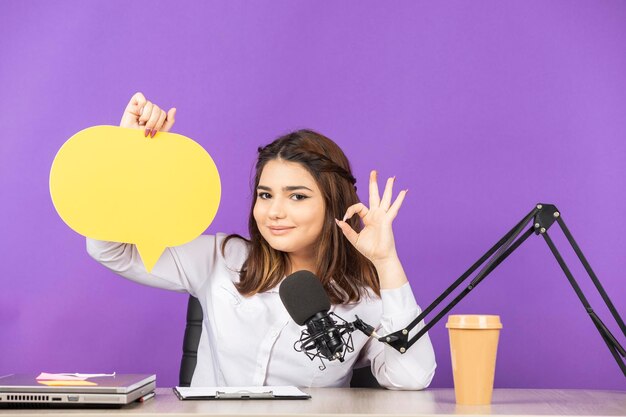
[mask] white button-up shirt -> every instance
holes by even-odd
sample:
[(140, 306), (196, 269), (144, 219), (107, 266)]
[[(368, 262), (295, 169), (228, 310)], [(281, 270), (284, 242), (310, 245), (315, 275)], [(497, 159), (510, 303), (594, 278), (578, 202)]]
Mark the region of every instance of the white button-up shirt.
[[(319, 359), (310, 360), (305, 354), (294, 349), (294, 343), (300, 339), (303, 328), (292, 320), (279, 298), (278, 287), (250, 297), (243, 297), (234, 286), (239, 280), (239, 272), (248, 254), (247, 243), (240, 239), (231, 239), (222, 255), (221, 246), (226, 234), (203, 235), (184, 245), (166, 249), (150, 273), (146, 271), (135, 245), (87, 239), (87, 250), (91, 256), (106, 267), (128, 279), (149, 286), (189, 293), (199, 299), (203, 310), (203, 323), (192, 386), (238, 386), (293, 385), (301, 387), (348, 387), (353, 367), (371, 366), (372, 372), (381, 385), (393, 389), (421, 389), (427, 387), (432, 379), (436, 366), (433, 349), (427, 333), (404, 354), (359, 332), (352, 333), (354, 352), (346, 353), (344, 362), (324, 360), (325, 370)], [(355, 321), (355, 315), (376, 328), (377, 333), (382, 335), (400, 330), (421, 313), (408, 283), (398, 289), (382, 290), (380, 299), (372, 291), (359, 302), (331, 306), (331, 311), (348, 322)], [(409, 338), (424, 326), (421, 322), (409, 335)]]

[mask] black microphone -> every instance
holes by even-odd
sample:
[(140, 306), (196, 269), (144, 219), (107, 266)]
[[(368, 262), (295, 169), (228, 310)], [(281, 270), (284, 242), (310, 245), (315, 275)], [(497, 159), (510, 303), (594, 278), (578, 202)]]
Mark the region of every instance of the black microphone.
[[(279, 288), (279, 295), (286, 309), (294, 321), (301, 326), (306, 325), (307, 329), (302, 331), (301, 337), (294, 345), (295, 351), (302, 351), (312, 360), (317, 356), (322, 362), (320, 369), (326, 369), (322, 358), (330, 361), (335, 360), (344, 361), (345, 353), (354, 351), (351, 332), (355, 330), (354, 326), (335, 314), (329, 311), (331, 306), (330, 301), (319, 279), (311, 272), (303, 270), (294, 273), (284, 279)], [(337, 324), (333, 317), (339, 319), (342, 323)], [(316, 353), (310, 352), (315, 349)]]

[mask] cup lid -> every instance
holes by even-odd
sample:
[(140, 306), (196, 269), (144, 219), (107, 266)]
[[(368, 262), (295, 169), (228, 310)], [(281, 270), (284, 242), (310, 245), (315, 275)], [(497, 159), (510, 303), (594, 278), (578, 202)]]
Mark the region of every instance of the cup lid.
[(502, 324), (498, 315), (449, 315), (446, 325), (447, 328), (466, 329), (502, 329)]

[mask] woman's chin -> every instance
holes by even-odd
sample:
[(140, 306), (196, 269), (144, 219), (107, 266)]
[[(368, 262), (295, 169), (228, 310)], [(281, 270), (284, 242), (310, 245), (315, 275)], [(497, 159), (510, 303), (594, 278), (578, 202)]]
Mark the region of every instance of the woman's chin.
[(288, 240), (280, 237), (273, 236), (264, 237), (271, 248), (278, 251), (285, 252), (292, 252), (292, 246)]
[(288, 253), (292, 252), (292, 246), (287, 244), (282, 244), (278, 242), (269, 242), (270, 245), (274, 250), (283, 252)]

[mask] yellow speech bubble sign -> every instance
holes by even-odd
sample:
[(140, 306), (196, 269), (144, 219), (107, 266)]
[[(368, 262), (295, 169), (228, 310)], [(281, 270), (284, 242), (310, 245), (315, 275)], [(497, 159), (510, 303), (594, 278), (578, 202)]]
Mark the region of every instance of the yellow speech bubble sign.
[(151, 270), (166, 247), (178, 246), (197, 238), (210, 224), (216, 215), (221, 195), (221, 185), (218, 170), (210, 155), (197, 142), (178, 134), (159, 132), (154, 138), (144, 137), (143, 131), (112, 126), (97, 126), (80, 131), (65, 142), (54, 159), (50, 173), (50, 192), (56, 211), (69, 227), (80, 234), (94, 239), (136, 244), (147, 271)]

